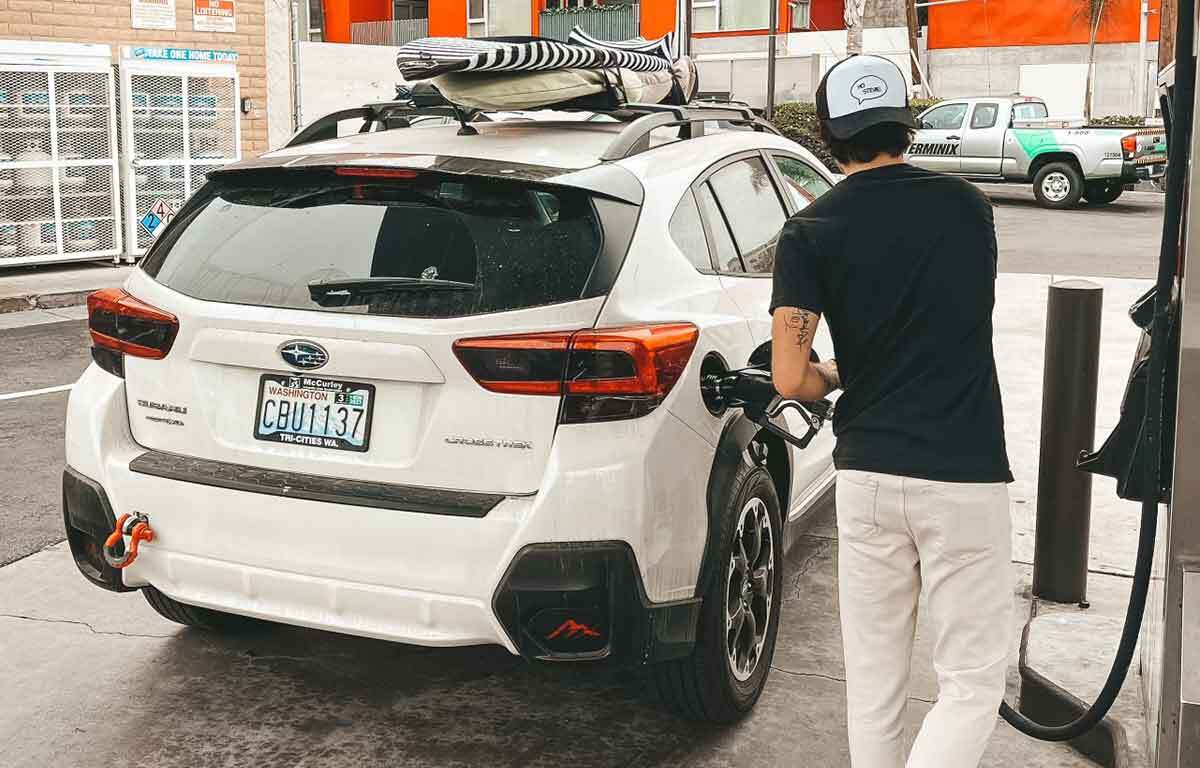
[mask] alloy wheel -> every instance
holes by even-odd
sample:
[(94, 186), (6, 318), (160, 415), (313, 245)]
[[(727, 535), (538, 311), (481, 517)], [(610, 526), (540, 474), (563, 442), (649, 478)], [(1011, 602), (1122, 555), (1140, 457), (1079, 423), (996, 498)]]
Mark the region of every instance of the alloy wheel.
[(773, 598), (775, 568), (774, 553), (774, 535), (767, 506), (760, 497), (749, 499), (741, 511), (735, 531), (728, 568), (726, 596), (726, 651), (732, 674), (740, 683), (748, 680), (757, 669), (768, 632)]

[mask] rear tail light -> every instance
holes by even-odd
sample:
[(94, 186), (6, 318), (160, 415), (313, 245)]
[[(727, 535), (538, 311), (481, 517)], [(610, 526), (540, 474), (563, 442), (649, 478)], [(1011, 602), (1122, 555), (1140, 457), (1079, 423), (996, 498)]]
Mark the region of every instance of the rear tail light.
[(93, 357), (99, 365), (115, 375), (123, 376), (123, 355), (150, 359), (162, 359), (169, 353), (178, 332), (178, 321), (175, 316), (151, 306), (120, 289), (107, 289), (89, 295), (87, 299), (89, 329), (93, 345)]
[(560, 422), (577, 423), (634, 418), (647, 414), (662, 403), (682, 374), (698, 339), (698, 329), (690, 323), (679, 323), (618, 328), (501, 336), (458, 340), (454, 345), (454, 352), (478, 384), (491, 391), (512, 394), (564, 396)]
[(1137, 150), (1137, 136), (1131, 134), (1122, 138), (1121, 145), (1124, 152), (1130, 155), (1135, 154)]
[(393, 168), (344, 166), (335, 168), (334, 172), (336, 176), (351, 177), (410, 180), (418, 178), (419, 174), (417, 170)]

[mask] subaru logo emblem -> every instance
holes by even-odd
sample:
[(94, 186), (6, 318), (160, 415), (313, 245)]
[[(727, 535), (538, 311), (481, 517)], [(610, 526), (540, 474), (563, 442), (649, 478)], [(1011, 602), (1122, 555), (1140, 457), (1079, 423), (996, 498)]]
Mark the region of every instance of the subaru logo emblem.
[(287, 341), (279, 347), (279, 354), (286, 363), (298, 369), (305, 370), (313, 370), (324, 366), (328, 361), (328, 355), (325, 349), (316, 343), (299, 340)]

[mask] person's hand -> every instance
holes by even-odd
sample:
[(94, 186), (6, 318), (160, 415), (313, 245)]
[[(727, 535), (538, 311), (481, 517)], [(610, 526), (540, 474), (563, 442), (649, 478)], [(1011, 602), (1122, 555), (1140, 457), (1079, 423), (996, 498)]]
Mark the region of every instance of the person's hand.
[(827, 387), (829, 393), (841, 388), (840, 376), (836, 360), (830, 359), (813, 364), (813, 367)]

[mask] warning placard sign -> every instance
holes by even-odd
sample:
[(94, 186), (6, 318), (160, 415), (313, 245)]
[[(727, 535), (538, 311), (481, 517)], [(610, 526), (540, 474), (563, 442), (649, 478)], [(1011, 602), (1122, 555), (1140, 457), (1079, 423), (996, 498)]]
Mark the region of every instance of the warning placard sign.
[(236, 31), (236, 15), (235, 0), (193, 0), (193, 26), (195, 31), (227, 33), (232, 33)]
[(162, 198), (157, 198), (139, 221), (143, 229), (152, 237), (157, 237), (162, 230), (176, 216), (176, 211), (172, 203)]

